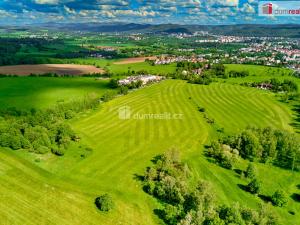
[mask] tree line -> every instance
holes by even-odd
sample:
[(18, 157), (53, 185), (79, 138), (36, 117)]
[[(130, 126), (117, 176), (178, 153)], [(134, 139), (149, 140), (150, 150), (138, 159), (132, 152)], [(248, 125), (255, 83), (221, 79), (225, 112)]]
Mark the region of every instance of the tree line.
[(217, 163), (226, 168), (231, 169), (235, 161), (240, 157), (252, 161), (257, 161), (263, 163), (269, 163), (282, 168), (293, 170), (300, 170), (300, 142), (299, 137), (295, 134), (280, 130), (275, 130), (269, 127), (267, 128), (261, 128), (249, 127), (239, 134), (232, 136), (230, 136), (213, 141), (207, 152), (208, 156), (214, 158)]
[(76, 113), (89, 109), (97, 107), (99, 103), (99, 99), (94, 96), (87, 96), (81, 101), (75, 101), (67, 103), (61, 103), (53, 108), (45, 110), (38, 110), (34, 109), (28, 110), (20, 110), (13, 108), (4, 109), (0, 111), (0, 146), (10, 148), (14, 150), (25, 149), (31, 152), (34, 152), (40, 154), (44, 154), (50, 152), (59, 156), (64, 155), (65, 150), (67, 149), (71, 142), (77, 141), (80, 139), (71, 128), (65, 121), (65, 120), (73, 118)]
[(284, 92), (288, 93), (292, 92), (296, 92), (298, 91), (298, 87), (297, 83), (291, 80), (285, 79), (282, 81), (279, 80), (275, 78), (272, 78), (272, 79), (264, 81), (265, 82), (242, 83), (243, 86), (255, 87), (259, 87), (264, 88), (270, 90), (274, 92)]
[[(175, 79), (179, 79), (186, 80), (190, 83), (195, 84), (208, 85), (212, 83), (213, 82), (213, 78), (223, 78), (225, 75), (225, 66), (222, 64), (207, 64), (205, 65), (201, 63), (183, 62), (181, 62), (177, 64), (178, 69), (177, 69), (176, 73), (170, 74), (166, 76)], [(194, 69), (201, 69), (201, 73), (196, 74), (193, 70)]]
[(143, 178), (143, 185), (144, 191), (158, 199), (162, 204), (161, 209), (155, 209), (156, 214), (167, 224), (173, 225), (177, 224), (186, 225), (184, 224), (223, 225), (235, 224), (240, 225), (250, 224), (269, 225), (274, 225), (278, 224), (278, 220), (277, 215), (273, 213), (267, 205), (262, 205), (259, 210), (255, 210), (236, 204), (230, 206), (226, 205), (218, 205), (215, 194), (209, 182), (201, 180), (192, 183), (192, 175), (188, 166), (181, 161), (178, 150), (170, 150), (164, 154), (154, 158), (152, 167), (148, 167)]
[(27, 57), (21, 56), (16, 53), (19, 53), (22, 49), (23, 48), (29, 48), (23, 53), (27, 54), (30, 53), (29, 50), (30, 48), (34, 48), (38, 51), (43, 51), (50, 50), (46, 47), (46, 45), (55, 44), (63, 44), (62, 40), (49, 40), (42, 38), (0, 38), (0, 65), (8, 65), (29, 64), (33, 64), (46, 63), (49, 61), (45, 58), (37, 57)]

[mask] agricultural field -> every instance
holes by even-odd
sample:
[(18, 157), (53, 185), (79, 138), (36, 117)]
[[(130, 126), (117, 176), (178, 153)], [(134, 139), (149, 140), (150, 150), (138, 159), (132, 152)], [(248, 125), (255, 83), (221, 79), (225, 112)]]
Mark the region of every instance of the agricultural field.
[(8, 66), (4, 66), (0, 67), (0, 74), (8, 75), (27, 76), (32, 74), (37, 75), (49, 74), (66, 75), (76, 76), (77, 75), (86, 75), (91, 74), (102, 73), (105, 71), (104, 70), (97, 68), (93, 66), (86, 65), (64, 64), (38, 64), (36, 65), (24, 65)]
[[(58, 157), (50, 153), (39, 155), (22, 151), (0, 150), (0, 180), (4, 185), (0, 186), (1, 193), (5, 193), (2, 197), (0, 205), (1, 219), (6, 224), (34, 224), (38, 222), (44, 224), (100, 224), (139, 224), (158, 224), (163, 223), (153, 211), (162, 206), (159, 202), (144, 192), (139, 177), (143, 175), (146, 168), (154, 157), (172, 148), (179, 149), (183, 159), (189, 166), (195, 179), (199, 178), (211, 182), (219, 204), (232, 204), (236, 202), (254, 209), (258, 209), (258, 204), (263, 202), (260, 198), (242, 190), (238, 185), (246, 183), (234, 171), (225, 169), (207, 160), (204, 154), (205, 146), (221, 135), (218, 131), (222, 128), (226, 134), (237, 134), (250, 125), (263, 128), (268, 126), (293, 132), (298, 130), (293, 125), (295, 114), (291, 104), (280, 101), (274, 92), (241, 86), (242, 78), (219, 79), (210, 85), (191, 84), (181, 80), (168, 80), (129, 93), (102, 104), (101, 108), (86, 113), (82, 113), (67, 122), (82, 139), (79, 145), (71, 145), (64, 156)], [(1, 78), (0, 89), (0, 104), (3, 108), (15, 101), (15, 107), (46, 107), (60, 99), (78, 98), (88, 92), (96, 92), (99, 96), (106, 91), (108, 81), (89, 78), (70, 78), (20, 77), (18, 78)], [(278, 189), (284, 187), (289, 196), (300, 192), (299, 187), (300, 174), (266, 164), (255, 162), (258, 172), (258, 176), (263, 185), (262, 194), (268, 196)], [(248, 70), (251, 75), (244, 80), (254, 81), (277, 76), (288, 77), (288, 71), (273, 69), (257, 66), (226, 65), (226, 71), (235, 70)], [(279, 215), (281, 224), (300, 224), (300, 203), (290, 197), (286, 208), (271, 207)], [(95, 197), (108, 192), (115, 201), (115, 209), (108, 213), (99, 212), (94, 203)], [(165, 114), (178, 115), (170, 119), (144, 119), (140, 115)], [(88, 145), (93, 151), (85, 158), (80, 157), (81, 145)], [(130, 110), (131, 118), (123, 120), (119, 113), (123, 106)], [(199, 110), (199, 106), (205, 108), (207, 116), (214, 119), (214, 124), (210, 124)], [(245, 170), (248, 163), (242, 159), (235, 167)], [(134, 70), (140, 64), (130, 64)], [(298, 79), (292, 78), (299, 84)], [(296, 212), (294, 216), (290, 212)]]
[(133, 62), (131, 61), (129, 65), (125, 60), (125, 64), (123, 60), (115, 60), (99, 59), (99, 60), (91, 58), (87, 58), (89, 59), (74, 59), (62, 60), (59, 62), (66, 63), (71, 63), (87, 65), (94, 65), (98, 67), (106, 70), (114, 75), (117, 75), (126, 73), (134, 71), (136, 72), (145, 71), (150, 74), (156, 74), (165, 75), (170, 73), (174, 73), (176, 70), (176, 64), (174, 63), (167, 65), (159, 65), (153, 66), (151, 65), (147, 62)]
[(130, 58), (124, 59), (120, 61), (114, 62), (114, 64), (118, 65), (122, 65), (131, 64), (145, 62), (145, 60), (154, 60), (157, 58), (155, 57), (138, 57), (134, 58)]

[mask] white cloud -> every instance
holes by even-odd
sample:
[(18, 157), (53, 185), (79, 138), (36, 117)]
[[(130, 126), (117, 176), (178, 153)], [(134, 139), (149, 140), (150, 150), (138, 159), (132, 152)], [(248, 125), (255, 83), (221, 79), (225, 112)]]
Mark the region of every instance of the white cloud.
[(217, 0), (212, 2), (216, 2), (214, 3), (224, 6), (229, 6), (231, 7), (238, 6), (239, 2), (239, 0)]
[(67, 13), (72, 14), (76, 14), (76, 11), (75, 10), (70, 8), (66, 6), (64, 6), (64, 9)]
[(239, 2), (239, 0), (225, 0), (225, 4), (223, 5), (230, 6), (238, 6)]
[(241, 9), (242, 12), (247, 13), (255, 13), (255, 11), (254, 7), (247, 3), (245, 3)]
[(81, 10), (79, 13), (79, 15), (84, 17), (88, 16), (89, 12), (88, 10)]
[(253, 4), (257, 4), (258, 2), (258, 0), (248, 0), (248, 3)]
[(12, 18), (16, 18), (17, 16), (16, 15), (11, 13), (4, 10), (1, 10), (0, 8), (0, 18), (11, 17)]
[(40, 4), (51, 4), (55, 5), (59, 3), (59, 0), (35, 0), (35, 3)]

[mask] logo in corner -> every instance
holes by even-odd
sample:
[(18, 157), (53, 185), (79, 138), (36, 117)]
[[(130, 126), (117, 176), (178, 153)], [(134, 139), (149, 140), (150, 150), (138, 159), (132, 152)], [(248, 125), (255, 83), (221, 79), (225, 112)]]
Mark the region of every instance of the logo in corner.
[(269, 15), (273, 14), (273, 4), (271, 3), (267, 3), (262, 5), (262, 10), (263, 14), (265, 14)]
[(128, 106), (122, 106), (124, 107), (120, 107), (118, 110), (119, 114), (119, 119), (123, 120), (127, 120), (131, 118), (131, 108)]

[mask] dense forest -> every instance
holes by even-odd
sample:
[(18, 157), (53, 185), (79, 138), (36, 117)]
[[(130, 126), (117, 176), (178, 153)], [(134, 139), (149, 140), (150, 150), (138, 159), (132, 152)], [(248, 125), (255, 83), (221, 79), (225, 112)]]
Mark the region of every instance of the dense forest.
[(55, 44), (62, 44), (62, 40), (50, 40), (39, 38), (0, 38), (0, 65), (9, 65), (28, 64), (47, 63), (47, 61), (48, 60), (37, 57), (25, 57), (21, 55), (17, 54), (21, 52), (25, 54), (29, 54), (32, 49), (36, 49), (37, 52), (41, 52), (49, 50), (46, 46), (48, 45)]

